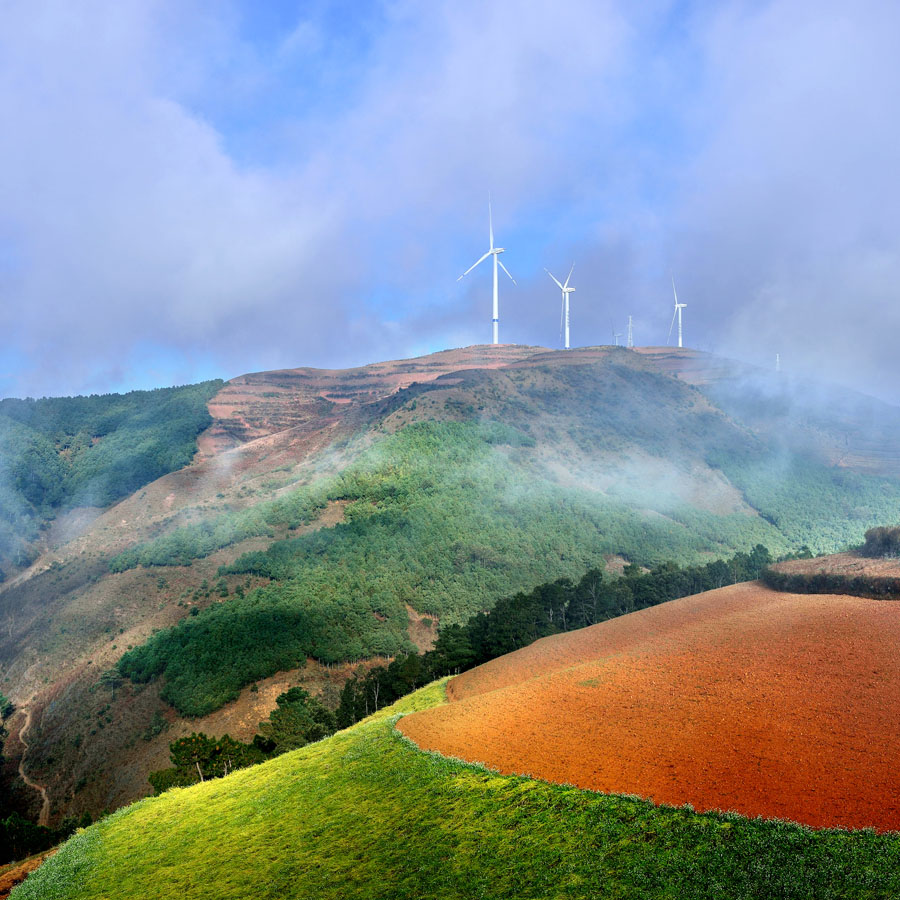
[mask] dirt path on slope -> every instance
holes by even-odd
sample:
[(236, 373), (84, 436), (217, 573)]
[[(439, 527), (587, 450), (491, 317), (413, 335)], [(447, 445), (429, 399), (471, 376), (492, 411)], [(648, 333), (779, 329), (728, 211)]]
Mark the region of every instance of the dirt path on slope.
[(25, 772), (25, 761), (28, 749), (28, 744), (26, 740), (26, 735), (32, 725), (32, 708), (28, 707), (25, 714), (25, 721), (19, 732), (19, 740), (24, 749), (18, 767), (19, 775), (27, 786), (39, 792), (42, 798), (42, 805), (38, 820), (38, 825), (47, 826), (49, 821), (50, 807), (50, 802), (46, 787), (32, 780)]

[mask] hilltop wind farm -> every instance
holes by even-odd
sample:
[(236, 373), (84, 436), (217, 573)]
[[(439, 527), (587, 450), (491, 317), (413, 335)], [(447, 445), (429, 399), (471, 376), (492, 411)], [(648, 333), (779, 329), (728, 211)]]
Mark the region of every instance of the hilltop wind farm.
[(892, 117), (900, 11), (882, 0), (846, 7), (828, 2), (600, 4), (579, 0), (330, 3), (143, 0), (112, 6), (10, 0), (0, 8), (0, 195), (0, 900), (245, 900), (354, 900), (885, 899), (900, 896), (900, 414), (898, 125)]

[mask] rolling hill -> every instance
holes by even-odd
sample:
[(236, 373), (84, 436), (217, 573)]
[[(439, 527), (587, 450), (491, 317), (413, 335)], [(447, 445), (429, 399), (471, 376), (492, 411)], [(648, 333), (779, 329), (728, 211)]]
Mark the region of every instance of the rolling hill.
[(842, 595), (802, 595), (777, 592), (752, 582), (673, 601), (568, 634), (552, 636), (458, 676), (447, 689), (452, 704), (404, 719), (399, 728), (419, 746), (498, 769), (614, 794), (633, 794), (665, 804), (795, 821), (811, 826), (900, 830), (899, 776), (895, 765), (900, 743), (894, 724), (900, 712), (900, 604)]
[(695, 351), (602, 347), (555, 353), (539, 347), (473, 347), (342, 371), (300, 369), (241, 376), (212, 391), (191, 463), (151, 481), (104, 510), (86, 511), (67, 503), (34, 547), (40, 556), (0, 585), (0, 688), (16, 705), (5, 747), (6, 772), (17, 807), (37, 817), (42, 798), (14, 778), (19, 763), (50, 797), (49, 819), (116, 808), (148, 791), (147, 772), (166, 766), (170, 741), (195, 730), (249, 740), (283, 689), (299, 682), (334, 705), (342, 682), (359, 666), (430, 643), (437, 629), (491, 607), (499, 598), (559, 577), (577, 578), (592, 566), (706, 561), (763, 543), (777, 554), (808, 546), (824, 553), (860, 540), (865, 528), (897, 519), (900, 491), (894, 448), (900, 436), (900, 410), (841, 391), (782, 379)]
[(891, 897), (900, 893), (900, 842), (896, 834), (809, 829), (788, 823), (654, 805), (633, 797), (611, 796), (523, 777), (507, 776), (419, 750), (394, 729), (398, 716), (418, 710), (417, 717), (443, 713), (443, 686), (437, 682), (344, 732), (264, 764), (132, 805), (73, 837), (13, 894), (13, 900), (116, 900), (182, 897), (186, 900), (244, 898), (411, 898), (617, 898), (782, 898), (786, 900)]

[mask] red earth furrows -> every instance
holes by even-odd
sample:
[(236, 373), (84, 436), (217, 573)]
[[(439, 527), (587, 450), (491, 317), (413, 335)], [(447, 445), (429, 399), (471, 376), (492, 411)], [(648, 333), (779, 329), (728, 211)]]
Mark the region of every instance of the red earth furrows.
[(420, 746), (508, 773), (520, 773), (609, 793), (633, 794), (666, 804), (735, 811), (751, 817), (783, 818), (815, 826), (873, 827), (879, 830), (900, 830), (900, 604), (839, 595), (797, 595), (773, 592), (753, 582), (674, 601), (575, 632), (548, 638), (455, 678), (449, 684), (450, 704), (403, 718), (399, 727)]

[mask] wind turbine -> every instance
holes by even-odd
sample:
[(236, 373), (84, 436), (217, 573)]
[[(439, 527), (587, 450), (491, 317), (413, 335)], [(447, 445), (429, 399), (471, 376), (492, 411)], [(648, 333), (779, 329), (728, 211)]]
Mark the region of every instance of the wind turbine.
[(494, 248), (494, 240), (491, 204), (489, 200), (489, 250), (475, 263), (458, 278), (458, 282), (489, 256), (493, 255), (493, 315), (492, 319), (493, 331), (493, 338), (492, 343), (495, 345), (499, 344), (499, 313), (498, 290), (498, 265), (516, 285), (515, 280), (498, 258), (505, 248)]
[(569, 287), (569, 283), (574, 267), (574, 261), (564, 285), (545, 268), (547, 273), (560, 289), (562, 293), (562, 301), (565, 335), (564, 349), (570, 349), (570, 320), (569, 311), (570, 307), (569, 294), (575, 291), (575, 287)]
[(629, 314), (628, 321), (627, 342), (626, 346), (633, 349), (634, 345), (633, 334), (633, 325), (632, 316)]
[(676, 316), (678, 320), (678, 347), (683, 348), (682, 333), (682, 314), (681, 310), (688, 304), (679, 303), (677, 296), (677, 292), (675, 288), (674, 277), (672, 277), (673, 292), (675, 300), (675, 304), (672, 322), (667, 340), (667, 346), (671, 338), (672, 329), (674, 325)]

